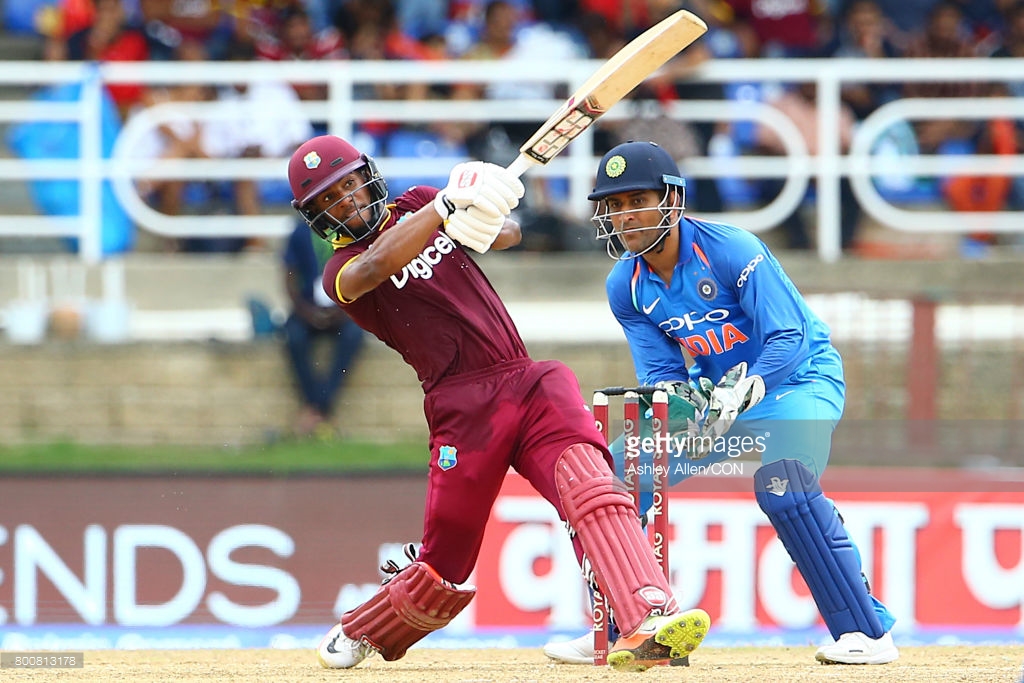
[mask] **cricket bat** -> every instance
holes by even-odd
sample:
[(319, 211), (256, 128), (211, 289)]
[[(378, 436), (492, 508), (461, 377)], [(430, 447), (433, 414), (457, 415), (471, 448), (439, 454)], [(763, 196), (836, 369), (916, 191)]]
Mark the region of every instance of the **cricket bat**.
[(588, 78), (569, 98), (534, 134), (520, 149), (520, 155), (507, 168), (518, 177), (532, 166), (546, 164), (615, 104), (675, 55), (691, 44), (707, 31), (706, 23), (689, 11), (679, 10), (632, 40)]

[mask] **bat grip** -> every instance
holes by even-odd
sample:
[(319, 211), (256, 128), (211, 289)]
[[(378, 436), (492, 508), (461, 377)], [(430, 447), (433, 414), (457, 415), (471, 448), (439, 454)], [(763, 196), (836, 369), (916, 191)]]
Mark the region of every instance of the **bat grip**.
[(517, 177), (521, 176), (531, 167), (539, 164), (526, 155), (521, 153), (506, 169)]

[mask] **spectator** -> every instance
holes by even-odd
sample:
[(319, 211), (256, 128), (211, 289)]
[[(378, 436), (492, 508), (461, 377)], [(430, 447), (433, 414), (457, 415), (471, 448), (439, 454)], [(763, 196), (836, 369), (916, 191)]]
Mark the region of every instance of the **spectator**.
[(625, 38), (612, 27), (601, 14), (594, 12), (588, 12), (581, 15), (577, 22), (577, 29), (582, 38), (586, 58), (606, 60), (611, 57), (626, 44)]
[(878, 0), (879, 6), (888, 20), (893, 23), (896, 33), (897, 39), (902, 49), (906, 49), (912, 34), (920, 29), (927, 21), (930, 13), (939, 0)]
[[(298, 221), (286, 244), (283, 255), (285, 274), (284, 285), (289, 299), (290, 311), (284, 327), (287, 355), (300, 392), (301, 407), (294, 426), (294, 432), (298, 437), (327, 433), (336, 402), (354, 360), (364, 342), (363, 330), (351, 320), (345, 312), (327, 297), (321, 284), (323, 268), (332, 251), (332, 247), (314, 235), (304, 221)], [(328, 349), (329, 362), (321, 363), (318, 359)]]
[(611, 30), (629, 40), (635, 37), (655, 23), (649, 19), (648, 10), (648, 3), (644, 0), (580, 0), (581, 10), (585, 12), (595, 12), (604, 18)]
[[(487, 4), (484, 15), (483, 29), (479, 39), (461, 56), (468, 60), (501, 60), (510, 55), (515, 44), (515, 36), (520, 14), (514, 4), (502, 0), (494, 0)], [(464, 132), (474, 156), (498, 163), (512, 161), (506, 157), (515, 154), (511, 141), (513, 135), (504, 126), (498, 130), (482, 122), (470, 122), (465, 125)], [(504, 83), (490, 86), (480, 82), (456, 84), (453, 88), (452, 99), (479, 99), (497, 94), (502, 89), (508, 89)], [(521, 138), (525, 130), (522, 124), (508, 124), (515, 127)], [(493, 148), (496, 138), (503, 142), (501, 149), (496, 152)], [(485, 144), (492, 148), (484, 149)], [(514, 92), (506, 95), (515, 96)]]
[(314, 32), (318, 33), (333, 26), (334, 22), (334, 18), (341, 10), (348, 0), (302, 0), (302, 3), (291, 3), (294, 4), (302, 4), (306, 10), (312, 23)]
[[(583, 48), (566, 33), (557, 31), (544, 24), (531, 23), (514, 1), (493, 0), (485, 6), (483, 31), (479, 40), (462, 55), (465, 60), (532, 60), (540, 56), (552, 63), (583, 56)], [(519, 219), (523, 226), (523, 248), (529, 250), (547, 250), (565, 244), (565, 231), (569, 226), (561, 209), (567, 190), (562, 180), (531, 177), (527, 181), (530, 188), (529, 199), (521, 205)], [(470, 156), (484, 159), (505, 166), (516, 158), (519, 146), (533, 134), (540, 121), (507, 120), (466, 124), (463, 130)], [(552, 98), (562, 93), (551, 84), (501, 81), (486, 85), (482, 83), (464, 83), (453, 86), (453, 99), (522, 100)]]
[[(87, 61), (146, 61), (149, 57), (148, 47), (143, 33), (137, 28), (129, 24), (126, 12), (120, 0), (95, 0), (92, 22), (67, 36), (67, 59)], [(141, 102), (144, 88), (141, 84), (108, 84), (107, 88), (123, 120), (132, 108)]]
[(395, 6), (397, 23), (403, 33), (420, 40), (429, 35), (443, 34), (447, 26), (449, 5), (448, 0), (396, 0)]
[(755, 54), (764, 57), (819, 57), (831, 38), (831, 18), (827, 12), (827, 6), (820, 0), (799, 0), (779, 3), (772, 0), (726, 0), (733, 11), (737, 21), (744, 25), (749, 38), (753, 38)]
[[(784, 87), (773, 92), (766, 101), (791, 119), (802, 134), (809, 154), (813, 156), (818, 154), (816, 87), (812, 84), (802, 84), (796, 87)], [(841, 230), (841, 243), (843, 250), (854, 246), (856, 229), (862, 214), (848, 178), (844, 177), (840, 180)], [(788, 239), (788, 247), (794, 249), (808, 249), (813, 246), (799, 208), (781, 223)], [(767, 126), (758, 126), (758, 146), (761, 152), (767, 154), (786, 154), (786, 148), (776, 132)], [(844, 106), (840, 108), (839, 133), (840, 153), (847, 153), (852, 140), (854, 121), (852, 111)], [(782, 189), (783, 180), (772, 178), (762, 182), (762, 199), (772, 200)]]
[[(542, 25), (530, 25), (516, 4), (505, 0), (491, 0), (484, 9), (483, 30), (479, 39), (461, 56), (465, 59), (504, 59), (510, 61), (517, 59), (536, 59), (540, 54), (554, 64), (563, 59), (583, 57), (583, 49), (566, 34), (554, 31)], [(530, 136), (540, 122), (507, 121), (501, 122), (472, 124), (466, 125), (466, 136), (471, 155), (498, 164), (508, 164), (516, 157), (520, 143)], [(453, 88), (453, 97), (457, 99), (538, 99), (555, 96), (554, 86), (544, 83), (503, 82), (490, 84), (476, 83), (460, 83)]]
[[(14, 156), (21, 158), (46, 160), (52, 163), (59, 159), (65, 159), (72, 163), (79, 160), (81, 126), (77, 121), (41, 120), (16, 122), (4, 131), (3, 141)], [(103, 180), (100, 204), (101, 222), (100, 247), (105, 256), (133, 251), (136, 243), (136, 227), (115, 196), (111, 180)], [(41, 214), (59, 216), (75, 216), (81, 214), (80, 182), (73, 178), (48, 180), (40, 178), (27, 181), (28, 196)], [(110, 159), (121, 129), (122, 119), (108, 90), (101, 93), (98, 113), (101, 152), (103, 159)], [(32, 100), (42, 103), (81, 103), (83, 96), (83, 83), (67, 82), (42, 87), (32, 95)], [(55, 12), (48, 15), (52, 21), (44, 48), (44, 59), (48, 61), (64, 61), (67, 42), (63, 39), (61, 17)], [(66, 238), (65, 243), (72, 253), (79, 250), (79, 238)]]
[[(131, 153), (135, 158), (151, 160), (201, 158), (206, 156), (202, 148), (202, 128), (195, 120), (179, 112), (166, 123), (161, 125), (132, 148)], [(140, 195), (159, 212), (169, 216), (181, 215), (186, 204), (185, 194), (188, 184), (184, 179), (165, 178), (139, 181), (137, 187)], [(198, 84), (171, 84), (147, 88), (143, 96), (142, 106), (149, 107), (165, 104), (203, 102), (211, 100), (214, 96), (212, 89)], [(175, 52), (177, 59), (183, 61), (203, 61), (207, 55), (203, 46), (193, 41), (186, 41), (179, 44)], [(169, 251), (178, 251), (182, 246), (177, 239), (166, 239), (161, 241), (159, 249)]]
[[(942, 179), (941, 188), (945, 199), (953, 210), (965, 212), (990, 212), (1019, 207), (1014, 186), (1020, 184), (1020, 178), (1009, 175), (986, 175), (978, 176), (956, 175)], [(970, 130), (970, 137), (955, 137), (942, 143), (939, 149), (948, 154), (1015, 155), (1020, 147), (1018, 136), (1019, 125), (1011, 118), (977, 122), (966, 122), (971, 128), (957, 128), (956, 133), (965, 134)], [(1003, 57), (1012, 55), (1015, 30), (1011, 19), (1001, 36), (986, 33), (986, 25), (976, 23), (968, 30), (966, 21), (961, 21), (961, 30), (974, 55)], [(1001, 243), (1000, 236), (994, 233), (975, 232), (964, 235), (961, 243), (961, 253), (965, 256), (978, 256), (986, 254), (990, 247)], [(967, 84), (975, 95), (1003, 97), (1013, 96), (1016, 83), (975, 84)], [(1018, 22), (1024, 29), (1024, 12)], [(977, 17), (979, 8), (975, 8), (972, 16)], [(968, 15), (961, 14), (961, 20)], [(946, 10), (952, 16), (954, 12)]]
[[(238, 82), (219, 89), (209, 118), (201, 124), (200, 149), (201, 156), (212, 158), (281, 158), (313, 133), (313, 127), (302, 110), (296, 92), (284, 82), (257, 81), (253, 83)], [(230, 191), (237, 215), (258, 215), (262, 212), (260, 188), (253, 178), (239, 178), (231, 183)], [(259, 239), (220, 238), (215, 240), (187, 240), (184, 248), (189, 251), (235, 251), (244, 247), (257, 248), (263, 245)], [(254, 57), (253, 46), (248, 42), (234, 41), (229, 49), (229, 58), (235, 61), (251, 61)]]
[(544, 22), (558, 29), (567, 29), (572, 27), (582, 12), (581, 0), (532, 0), (533, 14), (536, 20)]
[[(449, 17), (454, 21), (476, 29), (481, 29), (485, 21), (486, 9), (493, 0), (450, 0), (449, 5)], [(530, 0), (507, 0), (525, 21), (532, 21), (536, 19), (533, 13), (534, 3)], [(475, 37), (479, 40), (479, 34)]]
[[(192, 159), (273, 158), (283, 156), (312, 133), (312, 126), (300, 107), (296, 93), (287, 84), (264, 81), (252, 83), (236, 83), (217, 90), (193, 84), (150, 89), (146, 97), (147, 104), (210, 102), (207, 114), (200, 117), (182, 113), (135, 146), (133, 153), (137, 158), (160, 159)], [(258, 215), (262, 212), (259, 187), (253, 179), (241, 178), (228, 185), (169, 179), (140, 183), (140, 192), (162, 213), (172, 216), (183, 214), (190, 204), (219, 200), (227, 193), (237, 215)], [(237, 237), (190, 238), (170, 243), (165, 247), (175, 250), (207, 252), (235, 252), (260, 243)], [(207, 57), (203, 46), (191, 41), (184, 41), (176, 52), (181, 61), (203, 61)], [(235, 42), (230, 49), (232, 58), (245, 61), (252, 56), (251, 46), (243, 42)]]
[[(281, 31), (281, 27), (285, 14), (289, 9), (303, 5), (299, 0), (237, 0), (230, 5), (229, 13), (233, 22), (232, 43), (242, 42), (254, 45), (262, 42), (275, 40)], [(229, 59), (232, 44), (229, 44)]]
[[(962, 12), (955, 3), (944, 0), (933, 7), (924, 31), (915, 36), (908, 48), (905, 56), (909, 58), (970, 58), (976, 56), (976, 47), (965, 28)], [(969, 140), (977, 133), (977, 126), (974, 122), (954, 119), (929, 119), (918, 122), (915, 127), (922, 154), (944, 153), (950, 144), (960, 145)], [(984, 95), (984, 85), (976, 82), (909, 82), (903, 86), (904, 97), (941, 98), (974, 97)]]
[(1005, 0), (878, 0), (879, 5), (884, 14), (895, 27), (894, 38), (901, 50), (905, 50), (918, 32), (928, 22), (938, 5), (946, 3), (955, 5), (967, 23), (964, 30), (971, 35), (972, 40), (980, 41), (995, 33), (1001, 25), (999, 7), (1007, 4)]
[[(425, 60), (434, 56), (422, 43), (405, 32), (399, 22), (394, 3), (389, 0), (353, 0), (347, 5), (348, 11), (339, 15), (339, 20), (350, 47), (350, 58), (360, 60)], [(393, 84), (376, 84), (376, 96), (388, 99), (422, 99), (426, 89), (421, 90), (419, 84), (412, 86), (397, 86)], [(410, 87), (415, 94), (410, 95)]]
[(145, 22), (145, 31), (150, 44), (151, 58), (157, 60), (174, 60), (177, 51), (184, 42), (190, 41), (202, 45), (211, 59), (224, 59), (233, 31), (231, 17), (220, 9), (220, 3), (213, 0), (190, 0), (186, 2), (174, 2), (166, 0), (140, 0), (140, 9)]
[[(433, 48), (406, 34), (399, 23), (395, 5), (391, 0), (351, 0), (336, 18), (346, 38), (352, 60), (409, 60), (416, 61), (437, 59), (438, 43), (444, 40), (439, 35), (432, 39)], [(434, 89), (426, 83), (376, 82), (356, 85), (355, 93), (356, 99), (402, 100), (421, 100), (447, 95), (447, 89)], [(390, 137), (403, 127), (391, 121), (363, 121), (358, 130), (370, 136), (378, 148), (388, 147)], [(445, 137), (452, 135), (449, 146), (459, 146), (462, 142), (461, 128), (456, 125), (438, 124), (437, 130), (445, 129)]]
[[(992, 53), (992, 57), (1003, 58), (1024, 58), (1024, 0), (1016, 0), (1006, 9), (1006, 27), (1001, 40), (1001, 45)], [(1018, 175), (1013, 177), (1011, 197), (1011, 206), (1016, 210), (1024, 209), (1024, 176)], [(1021, 80), (1013, 81), (1006, 84), (1006, 92), (999, 94), (1019, 98), (1024, 98), (1024, 75)], [(1024, 149), (1024, 121), (1017, 119), (1014, 127), (1015, 149)]]
[[(994, 135), (989, 134), (988, 126), (979, 121), (954, 118), (918, 120), (914, 127), (921, 154), (970, 154), (992, 152), (1012, 153), (1012, 142), (1006, 134), (1007, 126), (1000, 123), (993, 128)], [(907, 58), (971, 58), (978, 55), (978, 45), (958, 3), (948, 0), (941, 0), (932, 7), (925, 29), (913, 37), (906, 52)], [(970, 211), (981, 210), (990, 211), (1002, 208), (1010, 190), (1009, 178), (994, 176), (978, 177), (952, 176), (940, 179), (940, 186), (944, 199), (953, 210)], [(982, 82), (910, 82), (903, 86), (904, 97), (935, 98), (945, 99), (984, 96), (992, 89)], [(994, 235), (976, 233), (965, 237), (963, 245), (966, 250), (983, 249), (994, 242)]]
[[(754, 44), (749, 35), (743, 40), (742, 30), (737, 30), (735, 14), (725, 0), (691, 0), (687, 6), (707, 23), (709, 32), (686, 50), (685, 55), (698, 48), (690, 63), (683, 62), (681, 71), (676, 74), (675, 97), (684, 100), (744, 100), (742, 94), (756, 89), (752, 84), (739, 82), (722, 84), (694, 82), (689, 76), (694, 67), (707, 60), (751, 57), (756, 55)], [(687, 183), (687, 208), (696, 212), (722, 212), (734, 206), (751, 204), (756, 191), (756, 182), (734, 176), (721, 176), (713, 178), (697, 178)], [(754, 138), (755, 125), (753, 121), (720, 121), (697, 121), (692, 124), (703, 155), (717, 159), (737, 156), (747, 151)], [(685, 174), (685, 160), (681, 158), (680, 163)], [(656, 135), (636, 139), (658, 139)]]
[[(832, 56), (842, 58), (849, 57), (853, 58), (876, 59), (896, 58), (900, 56), (894, 36), (894, 29), (883, 14), (876, 0), (854, 0), (846, 9), (836, 48)], [(899, 98), (900, 93), (898, 84), (873, 83), (844, 83), (842, 90), (843, 101), (851, 108), (857, 121), (861, 121), (881, 105)]]
[[(343, 35), (336, 29), (331, 27), (316, 33), (308, 14), (300, 7), (293, 7), (285, 11), (282, 17), (279, 35), (259, 41), (256, 45), (256, 52), (260, 58), (272, 61), (300, 60), (317, 61), (341, 59), (346, 57)], [(293, 83), (292, 86), (301, 100), (325, 100), (327, 95), (327, 85), (322, 83), (309, 84)]]
[[(648, 80), (644, 85), (663, 106), (677, 100), (723, 99), (724, 91), (720, 84), (693, 83), (691, 79), (700, 66), (712, 58), (713, 53), (710, 41), (699, 40), (666, 64), (660, 71), (661, 75)], [(686, 159), (695, 156), (707, 156), (709, 143), (718, 128), (715, 123), (679, 121), (662, 113), (653, 120), (658, 124), (655, 128), (633, 130), (619, 141), (660, 139), (665, 141), (665, 148), (678, 162), (686, 174)], [(715, 179), (702, 177), (688, 180), (687, 204), (689, 209), (699, 212), (722, 212), (724, 208)], [(648, 0), (648, 8), (652, 25), (661, 21), (679, 9), (674, 0)], [(694, 10), (715, 24), (711, 3), (706, 1), (695, 3)], [(675, 125), (677, 133), (666, 130), (666, 125)]]

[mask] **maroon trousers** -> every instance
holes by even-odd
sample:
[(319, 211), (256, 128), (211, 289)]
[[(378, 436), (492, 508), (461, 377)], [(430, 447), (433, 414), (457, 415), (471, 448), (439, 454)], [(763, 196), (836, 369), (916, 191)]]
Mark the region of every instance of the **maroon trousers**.
[(565, 519), (555, 482), (555, 465), (562, 452), (572, 444), (587, 443), (599, 448), (611, 468), (612, 460), (572, 371), (561, 362), (524, 359), (443, 380), (424, 397), (424, 410), (430, 430), (431, 457), (425, 508), (423, 543), (419, 559), (434, 568), (442, 578), (457, 584), (465, 582), (476, 563), (490, 512), (509, 467), (523, 476), (556, 509), (560, 518)]

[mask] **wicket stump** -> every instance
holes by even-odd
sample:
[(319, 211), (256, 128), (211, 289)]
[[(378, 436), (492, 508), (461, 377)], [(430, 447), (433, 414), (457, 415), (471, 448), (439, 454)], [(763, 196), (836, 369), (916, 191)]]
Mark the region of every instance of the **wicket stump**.
[[(640, 395), (650, 396), (652, 405), (652, 427), (654, 439), (652, 505), (648, 513), (647, 531), (654, 553), (666, 577), (669, 578), (667, 498), (664, 493), (668, 480), (668, 397), (665, 391), (650, 386), (630, 387), (608, 387), (595, 391), (593, 397), (593, 411), (596, 424), (606, 443), (611, 443), (609, 429), (609, 396), (623, 396), (624, 470), (621, 474), (639, 515), (640, 511), (639, 469), (641, 444), (640, 439)], [(595, 665), (606, 666), (609, 641), (608, 617), (609, 605), (601, 590), (594, 590), (593, 602)]]

